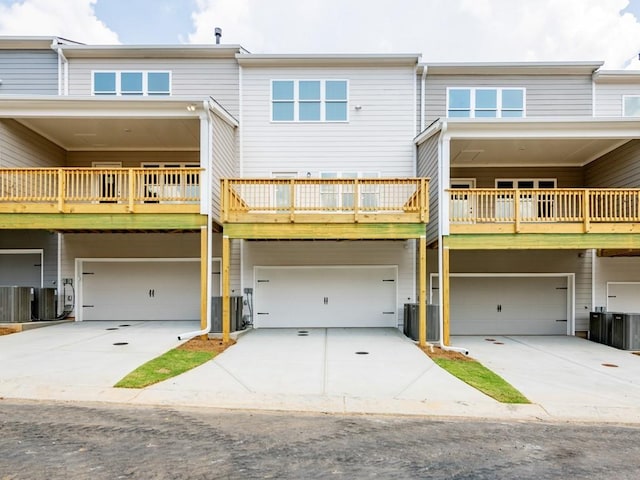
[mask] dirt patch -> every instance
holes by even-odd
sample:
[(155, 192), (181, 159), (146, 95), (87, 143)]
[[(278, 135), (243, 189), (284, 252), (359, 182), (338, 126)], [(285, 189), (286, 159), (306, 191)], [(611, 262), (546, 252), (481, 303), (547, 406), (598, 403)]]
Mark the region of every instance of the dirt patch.
[(634, 355), (640, 356), (640, 351), (636, 352), (630, 352)]
[(429, 347), (418, 347), (431, 358), (439, 358), (456, 360), (469, 361), (475, 361), (475, 360), (458, 352), (454, 351), (444, 350), (439, 347), (433, 347), (433, 351), (432, 353)]
[(17, 330), (10, 328), (4, 327), (0, 327), (0, 336), (4, 335), (8, 335), (13, 333), (17, 333)]
[(236, 343), (235, 340), (230, 339), (229, 342), (225, 343), (220, 339), (213, 339), (196, 337), (176, 348), (183, 350), (203, 352), (212, 352), (221, 353), (228, 348)]

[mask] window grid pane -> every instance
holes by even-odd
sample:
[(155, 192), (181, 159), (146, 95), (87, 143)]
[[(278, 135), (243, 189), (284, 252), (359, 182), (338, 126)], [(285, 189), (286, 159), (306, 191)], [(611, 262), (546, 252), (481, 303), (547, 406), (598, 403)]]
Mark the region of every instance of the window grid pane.
[(635, 117), (640, 116), (640, 96), (628, 96), (624, 98), (624, 110), (623, 115), (629, 117)]
[(289, 121), (338, 122), (348, 122), (348, 87), (347, 80), (271, 80), (272, 121)]
[(345, 101), (347, 100), (347, 81), (326, 81), (325, 91), (326, 100), (329, 101), (333, 100), (340, 101), (340, 100)]
[(467, 89), (453, 89), (449, 91), (449, 108), (453, 110), (458, 109), (470, 109), (471, 105), (471, 91)]
[(273, 102), (273, 121), (294, 121), (294, 102)]
[(123, 72), (121, 75), (121, 90), (123, 94), (131, 95), (132, 94), (140, 95), (143, 93), (142, 78), (142, 72)]
[(320, 102), (305, 102), (299, 104), (299, 121), (320, 121), (321, 106)]
[(272, 97), (274, 101), (281, 100), (294, 100), (294, 81), (274, 81), (272, 85)]
[(107, 94), (116, 94), (116, 77), (115, 72), (94, 72), (94, 93)]
[(170, 94), (170, 77), (168, 72), (149, 72), (147, 81), (148, 85), (148, 90), (149, 94), (159, 95), (164, 94)]
[(316, 101), (320, 101), (320, 81), (299, 81), (299, 97), (300, 101), (311, 100)]
[(326, 121), (347, 121), (347, 102), (332, 102), (326, 104)]

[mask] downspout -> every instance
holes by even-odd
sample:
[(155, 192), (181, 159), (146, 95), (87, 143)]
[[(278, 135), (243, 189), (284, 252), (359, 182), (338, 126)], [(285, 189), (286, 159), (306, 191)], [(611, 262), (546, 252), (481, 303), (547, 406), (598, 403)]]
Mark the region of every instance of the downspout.
[(424, 131), (425, 125), (425, 101), (426, 79), (428, 68), (426, 65), (423, 68), (421, 82), (421, 90), (420, 121), (420, 132)]
[(205, 195), (207, 220), (207, 252), (206, 256), (207, 268), (207, 282), (206, 321), (206, 325), (204, 329), (189, 332), (178, 335), (178, 340), (187, 340), (199, 335), (208, 335), (211, 329), (211, 320), (212, 272), (213, 236), (212, 231), (213, 222), (211, 194), (212, 168), (212, 119), (210, 113), (208, 102), (204, 102), (206, 115), (201, 116), (201, 122), (206, 118), (207, 132), (205, 147), (207, 163), (207, 188), (209, 194)]
[(58, 55), (58, 95), (68, 95), (68, 61), (64, 55), (62, 47), (57, 38), (54, 38), (51, 47)]
[[(438, 221), (439, 225), (438, 271), (439, 271), (438, 279), (439, 289), (438, 293), (439, 299), (439, 339), (437, 343), (442, 350), (458, 352), (469, 356), (468, 348), (448, 346), (444, 344), (443, 337), (444, 322), (443, 309), (443, 247), (443, 238), (444, 224), (450, 220), (442, 215), (442, 207), (440, 207), (440, 213)], [(439, 164), (438, 173), (440, 186), (439, 193), (441, 201), (440, 204), (441, 206), (445, 200), (445, 186), (443, 182), (444, 177), (444, 168), (442, 140), (446, 134), (448, 127), (447, 121), (443, 121), (442, 123), (438, 148), (439, 152)], [(447, 168), (450, 168), (449, 162), (447, 162)]]

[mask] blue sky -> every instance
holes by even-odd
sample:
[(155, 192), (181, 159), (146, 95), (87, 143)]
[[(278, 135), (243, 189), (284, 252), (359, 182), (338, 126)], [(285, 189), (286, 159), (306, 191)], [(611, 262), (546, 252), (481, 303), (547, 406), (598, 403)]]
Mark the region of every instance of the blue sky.
[(57, 0), (0, 0), (0, 35), (60, 36), (89, 44), (147, 44), (214, 43), (213, 29), (218, 26), (223, 29), (223, 43), (240, 44), (254, 53), (421, 53), (427, 62), (494, 61), (604, 60), (606, 69), (640, 68), (640, 0)]

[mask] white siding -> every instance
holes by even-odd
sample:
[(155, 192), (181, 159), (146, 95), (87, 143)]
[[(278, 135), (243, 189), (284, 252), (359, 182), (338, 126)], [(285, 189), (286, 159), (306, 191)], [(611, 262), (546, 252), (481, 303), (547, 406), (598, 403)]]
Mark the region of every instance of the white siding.
[(548, 251), (544, 250), (509, 251), (492, 250), (494, 251), (452, 251), (450, 255), (450, 272), (456, 273), (575, 273), (575, 289), (576, 331), (588, 331), (589, 313), (591, 308), (592, 260), (590, 251), (578, 250)]
[(595, 116), (602, 117), (621, 117), (623, 114), (623, 95), (640, 95), (640, 83), (630, 84), (606, 84), (596, 83), (595, 88)]
[(220, 196), (221, 189), (220, 184), (220, 178), (238, 177), (238, 166), (236, 152), (236, 128), (230, 125), (217, 115), (214, 114), (212, 129), (213, 133), (212, 162), (211, 170), (213, 175), (211, 188), (212, 192), (212, 213), (214, 220), (220, 223), (220, 209), (221, 205)]
[[(299, 172), (302, 176), (309, 172), (315, 177), (321, 171), (346, 171), (379, 172), (382, 177), (415, 176), (414, 153), (412, 141), (414, 134), (414, 67), (383, 67), (265, 68), (243, 67), (243, 174), (247, 177), (269, 177), (273, 171)], [(271, 122), (270, 111), (271, 83), (272, 79), (344, 79), (349, 81), (348, 123), (277, 123)], [(361, 110), (355, 110), (356, 105), (362, 106)]]
[(341, 242), (329, 241), (307, 242), (300, 241), (280, 242), (252, 242), (246, 241), (244, 249), (244, 261), (243, 280), (245, 286), (254, 286), (254, 266), (306, 266), (321, 265), (325, 266), (344, 265), (398, 265), (398, 321), (402, 321), (403, 309), (403, 303), (415, 303), (415, 289), (413, 273), (414, 251), (409, 242), (401, 241), (361, 241)]
[(69, 95), (90, 95), (92, 81), (91, 74), (92, 70), (156, 70), (171, 71), (172, 96), (213, 97), (227, 110), (236, 117), (238, 110), (238, 90), (239, 80), (238, 67), (235, 59), (181, 59), (177, 58), (161, 59), (124, 58), (120, 59), (75, 59), (70, 59), (69, 68)]
[(0, 168), (50, 167), (65, 166), (65, 151), (53, 143), (14, 120), (6, 119), (0, 119)]
[(590, 75), (428, 75), (426, 84), (425, 101), (425, 113), (426, 125), (438, 118), (446, 117), (446, 95), (447, 87), (522, 87), (526, 89), (526, 117), (577, 116), (592, 116), (592, 84)]
[(636, 257), (618, 257), (614, 258), (602, 257), (596, 257), (595, 261), (594, 284), (594, 306), (599, 307), (606, 307), (607, 303), (607, 282), (640, 282), (640, 258)]

